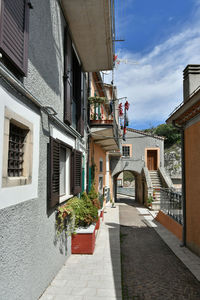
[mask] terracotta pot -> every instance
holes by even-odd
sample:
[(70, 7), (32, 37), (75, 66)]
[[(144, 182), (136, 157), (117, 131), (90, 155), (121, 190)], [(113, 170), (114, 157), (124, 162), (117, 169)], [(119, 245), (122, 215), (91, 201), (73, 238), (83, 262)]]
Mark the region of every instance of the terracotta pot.
[(71, 250), (72, 254), (93, 254), (95, 247), (95, 230), (96, 224), (93, 224), (86, 228), (80, 228), (76, 230), (76, 234), (72, 234)]
[(95, 227), (95, 230), (99, 230), (100, 226), (100, 217), (99, 217)]

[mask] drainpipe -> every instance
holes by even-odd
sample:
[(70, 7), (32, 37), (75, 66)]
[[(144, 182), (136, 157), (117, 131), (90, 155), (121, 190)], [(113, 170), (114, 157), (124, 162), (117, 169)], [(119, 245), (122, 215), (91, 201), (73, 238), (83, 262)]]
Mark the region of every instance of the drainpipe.
[(182, 157), (182, 200), (183, 218), (183, 227), (182, 240), (181, 247), (185, 247), (186, 245), (186, 197), (185, 180), (185, 143), (184, 132), (184, 128), (182, 127), (177, 126), (175, 123), (175, 121), (173, 121), (173, 126), (178, 129), (181, 133), (181, 139)]
[[(90, 135), (90, 131), (87, 125), (88, 136), (87, 147), (87, 177), (86, 190), (88, 194), (89, 192), (89, 177), (90, 161), (90, 139), (91, 141)], [(88, 73), (88, 91), (87, 96), (90, 97), (91, 89), (90, 84), (91, 86), (90, 73)], [(88, 98), (87, 101), (87, 123), (89, 123), (90, 117), (90, 107), (88, 102)]]

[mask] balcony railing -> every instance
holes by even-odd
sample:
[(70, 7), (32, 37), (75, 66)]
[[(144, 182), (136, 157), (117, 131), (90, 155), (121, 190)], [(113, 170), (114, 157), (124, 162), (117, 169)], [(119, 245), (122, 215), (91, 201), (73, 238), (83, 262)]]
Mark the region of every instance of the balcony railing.
[(113, 115), (106, 110), (105, 108), (105, 104), (103, 103), (94, 103), (90, 105), (90, 121), (91, 125), (101, 124), (113, 124)]
[(167, 188), (160, 188), (160, 202), (161, 200), (160, 207), (161, 211), (168, 215), (178, 222), (178, 223), (183, 224), (183, 220), (182, 201), (182, 197), (181, 193), (178, 193), (171, 190)]

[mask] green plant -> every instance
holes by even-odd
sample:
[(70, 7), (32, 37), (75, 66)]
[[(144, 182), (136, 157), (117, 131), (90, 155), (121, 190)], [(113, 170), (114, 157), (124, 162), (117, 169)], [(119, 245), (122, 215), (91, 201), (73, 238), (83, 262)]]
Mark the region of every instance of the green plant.
[(107, 99), (104, 97), (95, 96), (93, 97), (89, 97), (88, 99), (90, 103), (103, 103), (107, 102)]
[(88, 194), (89, 199), (91, 200), (94, 206), (98, 209), (102, 208), (101, 207), (99, 199), (99, 196), (95, 189), (95, 183), (93, 182), (90, 190)]
[(95, 183), (94, 180), (91, 186), (91, 188), (88, 194), (88, 196), (90, 199), (91, 200), (98, 198), (98, 194), (95, 189)]
[(60, 234), (65, 230), (66, 233), (70, 235), (71, 233), (75, 233), (77, 227), (85, 227), (95, 222), (97, 222), (98, 218), (98, 210), (89, 199), (87, 199), (86, 194), (82, 198), (74, 197), (69, 200), (66, 204), (58, 208), (57, 212), (56, 225), (57, 233)]
[(152, 195), (148, 195), (150, 196), (148, 197), (147, 202), (148, 206), (151, 206), (153, 201), (154, 200)]
[(82, 199), (86, 201), (90, 200), (90, 199), (86, 192), (84, 192), (86, 191), (82, 192), (81, 196), (81, 200)]

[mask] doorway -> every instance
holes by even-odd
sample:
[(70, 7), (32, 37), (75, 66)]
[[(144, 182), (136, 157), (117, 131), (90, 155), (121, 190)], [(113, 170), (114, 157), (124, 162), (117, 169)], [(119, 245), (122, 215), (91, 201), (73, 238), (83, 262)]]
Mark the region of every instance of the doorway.
[(157, 154), (157, 150), (147, 150), (147, 166), (148, 170), (157, 170), (158, 166), (157, 161), (158, 156)]

